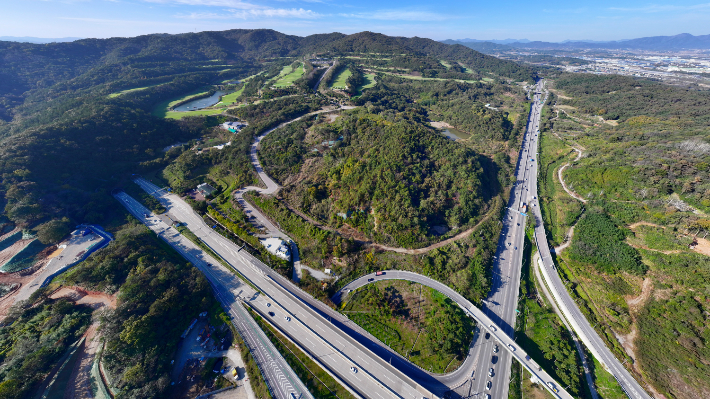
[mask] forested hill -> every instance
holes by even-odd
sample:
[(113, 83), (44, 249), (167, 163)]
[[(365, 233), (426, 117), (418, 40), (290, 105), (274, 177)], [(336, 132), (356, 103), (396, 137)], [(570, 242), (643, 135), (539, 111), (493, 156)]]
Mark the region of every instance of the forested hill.
[(347, 53), (358, 52), (421, 55), (460, 61), (470, 68), (519, 80), (534, 78), (535, 72), (528, 67), (486, 55), (460, 45), (448, 45), (428, 39), (395, 37), (369, 32), (346, 35), (338, 33), (312, 35), (305, 37), (287, 35), (271, 30), (238, 30), (192, 33), (174, 35), (156, 34), (127, 38), (85, 39), (67, 43), (33, 44), (0, 41), (0, 118), (8, 122), (15, 113), (12, 108), (20, 106), (34, 95), (40, 96), (40, 101), (104, 84), (118, 86), (141, 80), (150, 83), (168, 75), (221, 71), (226, 66), (249, 65), (269, 58), (299, 56), (316, 52)]

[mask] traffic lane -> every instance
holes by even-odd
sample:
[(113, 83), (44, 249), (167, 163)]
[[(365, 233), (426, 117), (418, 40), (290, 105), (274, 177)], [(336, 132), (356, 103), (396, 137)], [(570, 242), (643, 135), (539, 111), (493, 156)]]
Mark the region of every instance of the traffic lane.
[[(236, 321), (235, 325), (245, 337), (253, 349), (253, 355), (258, 361), (267, 381), (273, 389), (277, 389), (277, 397), (286, 399), (291, 392), (299, 394), (298, 390), (288, 389), (283, 380), (287, 376), (280, 370), (289, 369), (283, 360), (274, 359), (263, 352), (266, 348), (263, 343), (255, 342), (249, 342), (257, 338), (249, 331), (242, 328), (246, 323), (234, 312), (235, 308), (223, 299), (225, 292), (219, 285), (219, 280), (215, 281), (212, 271), (205, 266), (209, 263), (218, 264), (213, 258), (194, 246), (195, 245), (178, 233), (173, 234), (170, 227), (158, 218), (144, 215), (151, 215), (148, 210), (135, 200), (131, 204), (126, 197), (131, 198), (126, 195), (123, 200), (130, 204), (129, 209), (135, 216), (146, 221), (152, 221), (150, 227), (167, 241), (204, 273), (215, 290), (216, 295), (224, 307), (229, 310), (236, 318), (232, 321)], [(301, 385), (301, 393), (306, 388)], [(306, 392), (306, 396), (311, 396)], [(265, 367), (267, 363), (269, 368)]]
[[(400, 377), (394, 375), (383, 366), (382, 362), (377, 362), (374, 357), (368, 355), (362, 348), (358, 348), (356, 344), (334, 330), (325, 325), (324, 320), (306, 311), (281, 290), (274, 286), (269, 292), (269, 296), (279, 305), (284, 317), (292, 317), (290, 323), (302, 323), (305, 331), (316, 339), (322, 340), (326, 346), (348, 358), (350, 362), (361, 365), (363, 361), (367, 363), (366, 373), (371, 375), (372, 379), (389, 387), (391, 391), (384, 388), (391, 396), (395, 392), (406, 397), (417, 397), (417, 390), (410, 385), (404, 383)], [(264, 279), (263, 284), (269, 284), (268, 279)], [(337, 366), (342, 359), (333, 364)], [(302, 336), (293, 336), (298, 340)], [(385, 377), (389, 382), (381, 380)], [(345, 340), (344, 344), (340, 339)]]
[[(359, 362), (354, 362), (342, 355), (338, 351), (322, 346), (323, 338), (315, 335), (308, 329), (303, 327), (295, 320), (287, 321), (284, 317), (290, 317), (288, 312), (276, 303), (268, 307), (265, 300), (260, 303), (249, 302), (263, 317), (267, 319), (286, 335), (296, 342), (303, 349), (310, 353), (312, 357), (339, 376), (340, 380), (351, 389), (357, 391), (364, 397), (378, 397), (382, 398), (391, 397), (394, 393), (382, 387), (377, 381), (371, 379), (370, 374), (361, 369)], [(350, 367), (354, 367), (356, 371), (351, 370)], [(397, 387), (394, 388), (397, 393)]]
[[(221, 236), (211, 232), (202, 239), (213, 245), (213, 249), (219, 250), (217, 246), (224, 244), (219, 244), (213, 241), (216, 237), (221, 240), (226, 240)], [(188, 220), (188, 223), (198, 223), (203, 221), (199, 220), (193, 216), (189, 215), (184, 215), (183, 220)], [(251, 274), (251, 270), (248, 266), (244, 271), (251, 279), (258, 279), (258, 276), (248, 275)], [(229, 259), (237, 264), (241, 260), (239, 256), (235, 259)], [(227, 256), (233, 256), (237, 254), (233, 251), (231, 254), (227, 254)], [(228, 242), (229, 245), (234, 245), (232, 242)], [(170, 200), (167, 201), (170, 202)]]

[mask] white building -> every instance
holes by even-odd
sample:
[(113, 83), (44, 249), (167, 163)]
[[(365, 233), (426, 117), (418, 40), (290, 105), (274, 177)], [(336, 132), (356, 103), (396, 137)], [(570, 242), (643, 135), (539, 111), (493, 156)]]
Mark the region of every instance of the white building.
[(271, 237), (260, 241), (265, 248), (272, 254), (277, 256), (285, 260), (290, 260), (291, 253), (290, 255), (289, 243), (284, 240), (280, 238), (275, 237)]
[(247, 126), (246, 122), (235, 121), (237, 122), (226, 122), (220, 125), (223, 129), (228, 130), (231, 132), (236, 133), (240, 131), (243, 128)]

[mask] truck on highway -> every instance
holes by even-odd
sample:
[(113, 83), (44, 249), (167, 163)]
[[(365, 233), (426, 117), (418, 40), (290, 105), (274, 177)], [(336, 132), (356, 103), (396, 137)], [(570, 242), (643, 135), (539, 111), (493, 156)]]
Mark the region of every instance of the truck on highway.
[(386, 274), (386, 272), (382, 271), (377, 271), (376, 274), (376, 276), (381, 276)]
[(527, 204), (525, 203), (523, 203), (521, 207), (521, 209), (520, 207), (522, 213), (526, 213), (527, 211)]

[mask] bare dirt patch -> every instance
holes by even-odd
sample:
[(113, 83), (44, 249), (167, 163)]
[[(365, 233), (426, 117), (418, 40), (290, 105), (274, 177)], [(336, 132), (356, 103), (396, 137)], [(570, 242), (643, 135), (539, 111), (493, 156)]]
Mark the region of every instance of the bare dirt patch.
[(90, 325), (85, 334), (85, 342), (79, 350), (78, 356), (64, 394), (64, 399), (86, 399), (93, 398), (91, 387), (91, 382), (90, 373), (94, 360), (95, 355), (99, 347), (101, 342), (97, 333), (98, 323), (94, 323)]
[(453, 126), (445, 122), (441, 121), (439, 122), (430, 122), (430, 125), (436, 128), (442, 129), (445, 128), (453, 128)]
[(112, 296), (101, 292), (88, 291), (80, 287), (62, 287), (51, 295), (50, 298), (55, 299), (62, 297), (66, 297), (79, 305), (87, 305), (94, 309), (97, 309), (106, 306), (112, 308), (116, 308), (116, 295)]
[(643, 305), (648, 301), (653, 290), (653, 284), (651, 278), (646, 278), (643, 282), (641, 292), (639, 296), (633, 297), (627, 297), (626, 300), (629, 307), (630, 311), (634, 312), (638, 312)]
[(704, 255), (710, 256), (710, 240), (709, 240), (702, 238), (696, 238), (697, 243), (698, 244), (694, 246), (693, 250)]
[(642, 221), (634, 223), (630, 225), (629, 224), (629, 228), (633, 230), (634, 229), (639, 226), (644, 225), (648, 226), (657, 227), (665, 229), (665, 227), (653, 223)]

